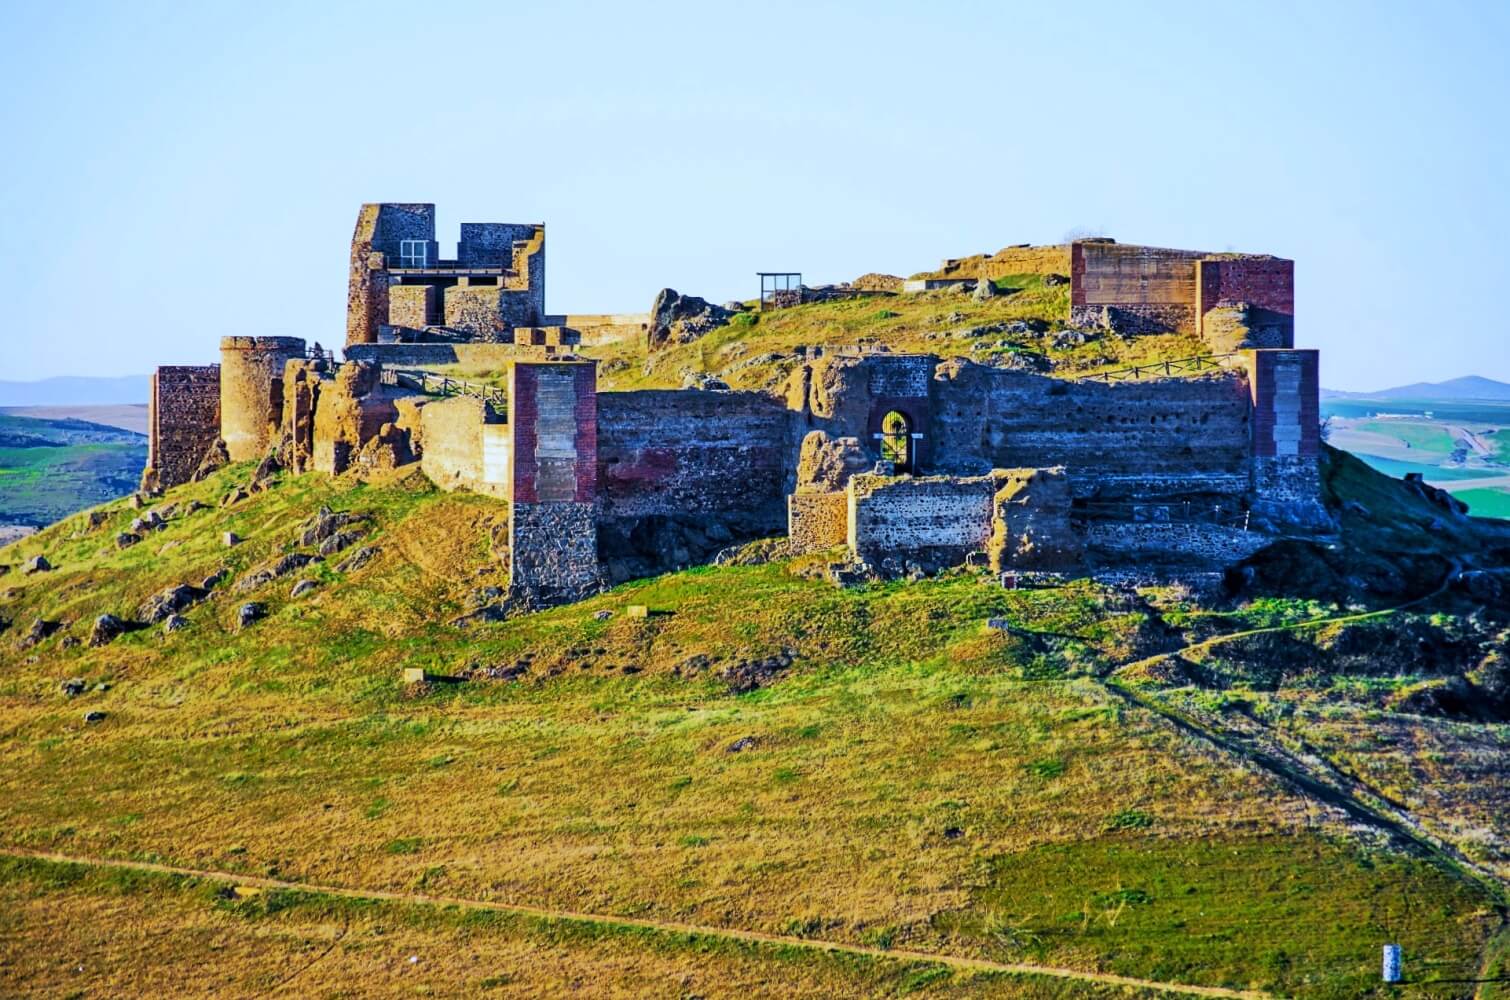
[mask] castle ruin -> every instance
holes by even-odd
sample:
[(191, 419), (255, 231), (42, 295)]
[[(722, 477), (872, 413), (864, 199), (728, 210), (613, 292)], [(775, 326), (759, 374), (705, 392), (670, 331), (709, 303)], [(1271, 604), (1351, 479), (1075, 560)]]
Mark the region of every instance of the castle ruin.
[[(544, 309), (544, 226), (464, 223), (454, 258), (439, 257), (431, 204), (364, 204), (352, 238), (345, 363), (312, 351), (297, 337), (225, 337), (219, 367), (159, 367), (152, 378), (148, 485), (167, 487), (192, 479), (208, 453), (239, 461), (273, 456), (290, 471), (332, 473), (416, 464), (438, 487), (493, 496), (508, 510), (508, 575), (513, 596), (530, 605), (574, 600), (610, 583), (704, 562), (732, 543), (786, 532), (791, 552), (846, 550), (857, 565), (884, 570), (988, 562), (999, 571), (1080, 574), (1131, 568), (1206, 571), (1235, 563), (1285, 534), (1323, 535), (1333, 527), (1319, 497), (1318, 352), (1294, 348), (1293, 263), (1276, 257), (1174, 251), (1088, 240), (1057, 247), (1014, 247), (986, 257), (950, 262), (923, 281), (941, 283), (1027, 273), (1064, 275), (1070, 283), (1070, 323), (1198, 333), (1220, 358), (1185, 376), (1095, 380), (1000, 369), (958, 358), (861, 350), (807, 349), (779, 392), (680, 390), (598, 391), (596, 362), (581, 352), (591, 342), (645, 334), (638, 318), (549, 316)], [(459, 361), (501, 370), (501, 382), (460, 392), (425, 368)]]

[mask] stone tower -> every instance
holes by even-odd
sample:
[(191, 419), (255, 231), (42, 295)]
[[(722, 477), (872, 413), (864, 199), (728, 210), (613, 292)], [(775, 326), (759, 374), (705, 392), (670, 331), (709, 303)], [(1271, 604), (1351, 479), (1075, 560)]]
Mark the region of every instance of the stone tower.
[(233, 462), (261, 458), (275, 442), (283, 406), (283, 371), (287, 361), (305, 357), (305, 341), (299, 338), (230, 336), (221, 338), (220, 401), (221, 435), (225, 442), (228, 455)]

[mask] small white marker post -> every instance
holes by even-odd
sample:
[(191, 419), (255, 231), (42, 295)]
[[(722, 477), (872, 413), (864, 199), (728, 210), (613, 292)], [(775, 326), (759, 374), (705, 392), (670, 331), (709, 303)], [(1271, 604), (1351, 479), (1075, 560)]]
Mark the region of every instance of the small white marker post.
[(1387, 944), (1383, 946), (1382, 963), (1382, 978), (1385, 983), (1397, 983), (1401, 981), (1401, 947), (1396, 944)]

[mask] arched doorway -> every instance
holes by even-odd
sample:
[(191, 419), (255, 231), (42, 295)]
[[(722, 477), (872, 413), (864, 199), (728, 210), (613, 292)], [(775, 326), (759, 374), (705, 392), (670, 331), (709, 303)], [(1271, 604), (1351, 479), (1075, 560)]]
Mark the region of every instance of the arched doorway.
[(881, 460), (891, 463), (896, 474), (914, 472), (913, 428), (911, 419), (899, 410), (891, 410), (882, 418), (879, 436)]

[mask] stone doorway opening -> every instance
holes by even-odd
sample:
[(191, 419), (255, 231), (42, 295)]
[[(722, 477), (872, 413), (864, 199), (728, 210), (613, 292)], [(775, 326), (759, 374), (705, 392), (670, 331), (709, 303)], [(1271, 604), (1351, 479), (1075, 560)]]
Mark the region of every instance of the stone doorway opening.
[(912, 473), (914, 469), (914, 443), (912, 421), (905, 414), (898, 410), (890, 410), (882, 419), (880, 432), (878, 436), (880, 443), (880, 457), (883, 462), (890, 462), (895, 473)]

